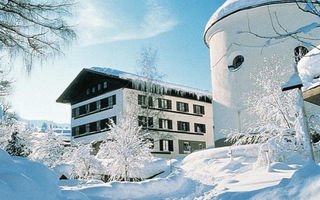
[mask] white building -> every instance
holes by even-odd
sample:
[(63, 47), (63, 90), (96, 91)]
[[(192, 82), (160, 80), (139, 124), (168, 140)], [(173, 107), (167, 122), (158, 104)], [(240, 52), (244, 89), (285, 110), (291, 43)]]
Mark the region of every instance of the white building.
[[(157, 134), (153, 134), (152, 140), (154, 145), (153, 154), (159, 157), (165, 157), (169, 158), (185, 155), (195, 150), (205, 148), (213, 144), (213, 128), (211, 96), (209, 92), (168, 83), (157, 81), (152, 81), (152, 90), (155, 94), (147, 99), (145, 90), (146, 84), (146, 79), (133, 74), (123, 72), (107, 68), (101, 68), (95, 67), (88, 69), (83, 69), (57, 100), (57, 102), (71, 104), (72, 114), (71, 124), (72, 130), (72, 140), (76, 142), (80, 141), (85, 142), (98, 141), (105, 137), (108, 129), (108, 122), (110, 118), (116, 123), (121, 116), (136, 113), (137, 123)], [(156, 115), (143, 116), (143, 112), (139, 112), (146, 109), (162, 114)]]
[[(236, 129), (241, 130), (245, 120), (249, 118), (245, 109), (243, 98), (243, 94), (247, 94), (253, 90), (257, 90), (250, 79), (249, 74), (257, 72), (263, 68), (264, 59), (275, 56), (281, 59), (283, 68), (294, 71), (292, 64), (297, 61), (312, 48), (312, 45), (317, 46), (320, 44), (320, 33), (319, 29), (312, 29), (315, 25), (320, 23), (320, 17), (319, 17), (301, 9), (308, 8), (306, 4), (292, 0), (227, 0), (213, 15), (207, 24), (204, 35), (204, 40), (210, 51), (212, 86), (213, 93), (214, 131), (216, 141), (225, 137), (221, 132), (223, 129)], [(303, 37), (303, 41), (297, 39), (293, 37), (281, 37), (281, 34), (296, 33), (294, 36)], [(306, 102), (307, 112), (320, 108), (313, 104)]]

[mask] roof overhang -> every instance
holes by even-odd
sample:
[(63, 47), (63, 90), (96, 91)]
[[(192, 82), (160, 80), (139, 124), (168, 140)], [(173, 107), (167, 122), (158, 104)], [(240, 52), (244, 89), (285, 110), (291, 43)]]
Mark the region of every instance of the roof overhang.
[(315, 87), (303, 92), (303, 97), (305, 101), (312, 103), (316, 105), (319, 105), (320, 107), (320, 86), (316, 86), (318, 87)]
[(72, 104), (73, 103), (72, 101), (73, 97), (77, 95), (78, 92), (82, 89), (83, 83), (87, 83), (89, 81), (86, 79), (90, 78), (89, 79), (93, 77), (91, 76), (97, 76), (102, 77), (106, 79), (110, 78), (119, 80), (123, 80), (119, 78), (119, 77), (111, 75), (107, 75), (107, 74), (95, 71), (90, 69), (84, 68), (69, 85), (64, 91), (58, 98), (56, 101), (58, 103)]

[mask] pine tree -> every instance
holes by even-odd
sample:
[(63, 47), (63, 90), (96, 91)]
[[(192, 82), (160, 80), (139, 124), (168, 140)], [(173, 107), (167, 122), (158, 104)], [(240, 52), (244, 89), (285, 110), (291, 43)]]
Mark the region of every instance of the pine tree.
[(21, 139), (18, 132), (16, 131), (12, 133), (11, 138), (8, 142), (8, 144), (5, 149), (8, 153), (9, 155), (14, 156), (18, 156), (27, 157), (29, 155), (29, 151), (26, 146), (23, 139)]

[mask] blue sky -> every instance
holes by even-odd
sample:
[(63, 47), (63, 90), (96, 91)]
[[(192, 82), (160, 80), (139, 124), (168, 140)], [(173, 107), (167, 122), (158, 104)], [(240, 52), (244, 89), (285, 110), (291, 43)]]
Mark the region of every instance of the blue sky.
[(166, 81), (211, 91), (209, 59), (209, 51), (203, 41), (204, 28), (210, 17), (219, 6), (223, 4), (224, 0), (134, 0), (97, 0), (93, 1), (81, 0), (71, 21), (75, 25), (78, 32), (78, 39), (64, 50), (65, 55), (45, 61), (42, 65), (35, 65), (31, 75), (27, 76), (19, 64), (15, 63), (15, 90), (11, 97), (14, 110), (23, 118), (32, 119), (43, 119), (70, 123), (70, 106), (54, 102), (69, 84), (83, 68), (89, 68), (94, 66), (109, 67), (129, 72), (136, 73), (138, 68), (136, 62), (143, 47), (150, 47), (158, 49), (158, 70), (166, 75)]

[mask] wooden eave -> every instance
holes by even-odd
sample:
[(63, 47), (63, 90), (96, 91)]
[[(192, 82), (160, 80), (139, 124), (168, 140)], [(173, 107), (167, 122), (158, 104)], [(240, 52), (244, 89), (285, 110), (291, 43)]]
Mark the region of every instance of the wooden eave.
[(83, 87), (87, 82), (86, 80), (88, 76), (97, 76), (105, 78), (105, 80), (111, 80), (109, 79), (117, 80), (117, 82), (121, 82), (121, 88), (123, 85), (123, 87), (128, 84), (128, 80), (124, 80), (118, 77), (113, 75), (109, 75), (101, 72), (99, 72), (89, 69), (84, 68), (69, 85), (64, 91), (58, 98), (56, 101), (58, 103), (72, 104), (75, 103), (73, 99), (75, 95), (76, 96), (77, 96), (79, 92), (83, 91)]
[(312, 103), (316, 105), (319, 105), (320, 107), (320, 85), (318, 86), (317, 86), (308, 90), (303, 92), (303, 97), (305, 101)]

